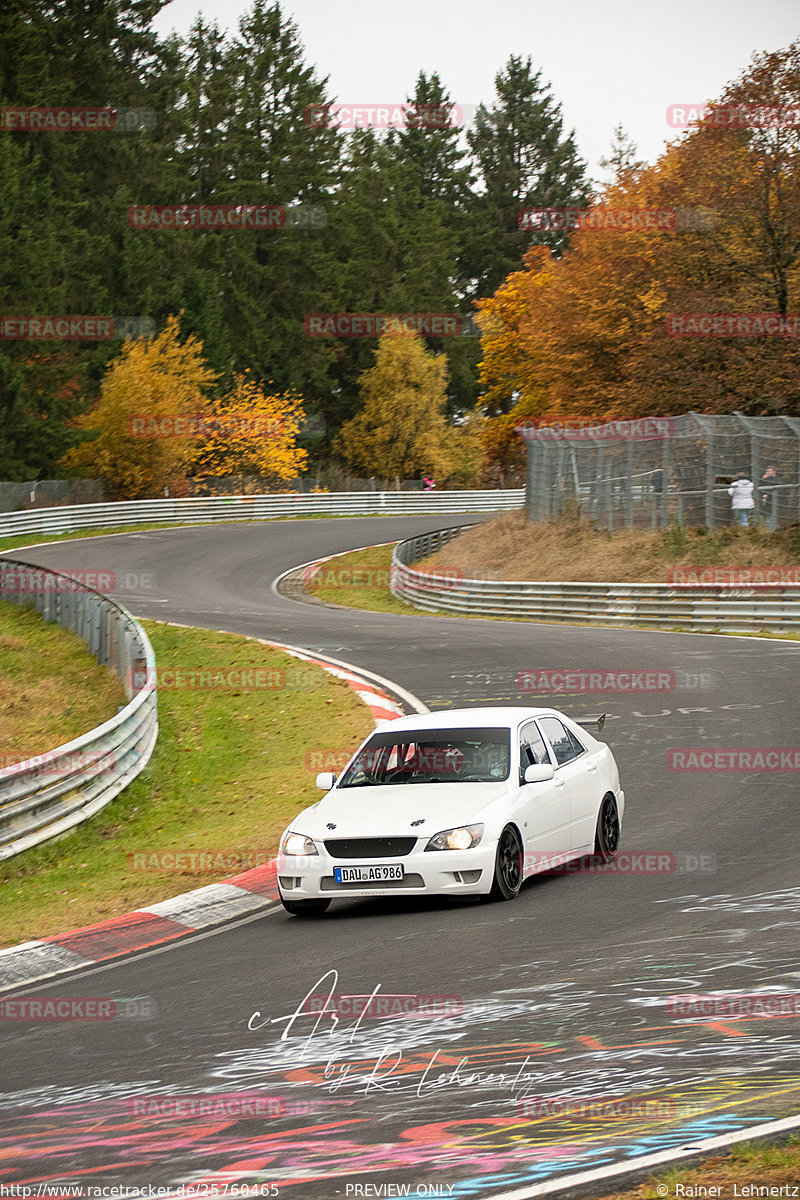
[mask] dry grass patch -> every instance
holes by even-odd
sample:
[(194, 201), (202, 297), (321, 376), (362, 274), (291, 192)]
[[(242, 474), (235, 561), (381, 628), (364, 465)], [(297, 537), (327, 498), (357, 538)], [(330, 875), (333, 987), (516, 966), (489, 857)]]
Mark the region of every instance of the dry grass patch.
[(711, 567), (738, 569), (753, 568), (764, 569), (800, 565), (800, 527), (772, 533), (762, 528), (726, 527), (710, 532), (702, 528), (673, 527), (663, 532), (628, 530), (612, 533), (595, 527), (589, 522), (566, 518), (544, 523), (530, 523), (522, 512), (512, 512), (467, 530), (437, 553), (414, 567), (435, 572), (460, 571), (465, 577), (516, 580), (601, 582), (667, 582), (669, 569), (696, 570)]

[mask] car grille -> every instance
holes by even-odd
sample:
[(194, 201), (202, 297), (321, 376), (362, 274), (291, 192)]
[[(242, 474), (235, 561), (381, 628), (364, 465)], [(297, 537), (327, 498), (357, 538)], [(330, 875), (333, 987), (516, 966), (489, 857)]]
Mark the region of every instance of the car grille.
[(402, 857), (410, 853), (417, 841), (417, 837), (394, 837), (392, 838), (346, 838), (325, 840), (324, 844), (327, 851), (332, 857), (345, 859)]

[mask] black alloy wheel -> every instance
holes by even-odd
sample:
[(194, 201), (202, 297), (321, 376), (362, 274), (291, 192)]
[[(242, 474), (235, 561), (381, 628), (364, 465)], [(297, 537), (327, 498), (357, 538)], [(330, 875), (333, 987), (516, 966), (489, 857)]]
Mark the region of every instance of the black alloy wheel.
[(507, 825), (503, 830), (498, 841), (493, 882), (490, 894), (490, 899), (507, 901), (514, 899), (520, 891), (523, 873), (522, 868), (523, 851), (519, 835), (513, 826)]
[(599, 811), (596, 831), (594, 853), (605, 862), (609, 862), (615, 855), (619, 847), (620, 835), (620, 825), (617, 805), (613, 796), (609, 794), (604, 797)]

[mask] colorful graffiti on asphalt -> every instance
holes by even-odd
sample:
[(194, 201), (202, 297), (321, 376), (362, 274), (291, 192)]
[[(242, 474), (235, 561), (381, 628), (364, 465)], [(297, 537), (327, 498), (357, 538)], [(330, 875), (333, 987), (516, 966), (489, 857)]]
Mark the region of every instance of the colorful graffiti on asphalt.
[[(457, 1015), (400, 1017), (333, 1029), (310, 1014), (294, 1022), (266, 1002), (258, 1019), (242, 1012), (239, 1045), (198, 1064), (194, 1084), (180, 1090), (225, 1098), (267, 1095), (287, 1101), (287, 1115), (263, 1119), (237, 1109), (233, 1116), (184, 1117), (131, 1111), (131, 1096), (175, 1095), (163, 1079), (22, 1090), (3, 1097), (6, 1116), (0, 1134), (0, 1181), (25, 1183), (67, 1178), (102, 1183), (131, 1182), (133, 1178), (166, 1183), (268, 1183), (309, 1200), (329, 1196), (347, 1179), (402, 1177), (431, 1185), (440, 1180), (460, 1200), (638, 1156), (797, 1112), (800, 1076), (787, 1073), (785, 1064), (800, 1060), (800, 1021), (793, 1015), (715, 1019), (670, 1017), (666, 1003), (674, 995), (732, 989), (784, 993), (800, 986), (790, 927), (778, 919), (771, 940), (787, 947), (784, 953), (760, 951), (739, 907), (734, 928), (666, 938), (655, 954), (651, 942), (615, 951), (613, 972), (605, 953), (487, 967), (471, 983), (483, 1000), (467, 1001)], [(532, 1114), (519, 1106), (521, 1098), (612, 1097), (670, 1103), (613, 1119), (585, 1114)], [(780, 918), (792, 897), (750, 897), (752, 920), (764, 921), (763, 902)], [(702, 909), (701, 898), (686, 896), (671, 902)], [(309, 992), (319, 991), (317, 975), (308, 976)]]
[[(169, 1163), (170, 1181), (200, 1184), (275, 1182), (282, 1188), (303, 1184), (302, 1196), (311, 1194), (308, 1184), (359, 1176), (414, 1170), (416, 1178), (434, 1181), (445, 1177), (454, 1197), (469, 1197), (497, 1187), (536, 1181), (711, 1136), (761, 1121), (764, 1104), (778, 1094), (795, 1104), (800, 1096), (800, 1076), (783, 1076), (764, 1081), (730, 1078), (678, 1090), (679, 1107), (698, 1115), (675, 1120), (523, 1119), (513, 1113), (440, 1118), (404, 1125), (381, 1142), (376, 1140), (374, 1118), (359, 1112), (355, 1101), (317, 1102), (317, 1116), (298, 1125), (278, 1119), (200, 1118), (133, 1116), (129, 1097), (41, 1108), (35, 1113), (20, 1107), (17, 1124), (0, 1140), (1, 1180), (10, 1181), (13, 1158), (22, 1155), (13, 1178), (21, 1184), (47, 1179), (81, 1179), (88, 1159), (100, 1151), (103, 1162), (92, 1167), (91, 1183), (132, 1180), (137, 1171), (150, 1181), (155, 1162)], [(216, 1101), (240, 1100), (242, 1093), (214, 1093)], [(39, 1175), (32, 1168), (49, 1162), (55, 1169)]]

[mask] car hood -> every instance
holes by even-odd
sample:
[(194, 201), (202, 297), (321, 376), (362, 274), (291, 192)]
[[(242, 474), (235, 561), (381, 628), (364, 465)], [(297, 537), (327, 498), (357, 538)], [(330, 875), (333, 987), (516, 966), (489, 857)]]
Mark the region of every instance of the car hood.
[[(413, 784), (333, 789), (311, 811), (307, 809), (302, 831), (313, 837), (374, 837), (416, 833), (420, 837), (472, 822), (489, 803), (507, 794), (508, 781), (498, 783), (450, 784)], [(423, 820), (425, 824), (412, 826), (412, 822)], [(328, 828), (329, 823), (335, 823), (335, 831)]]

